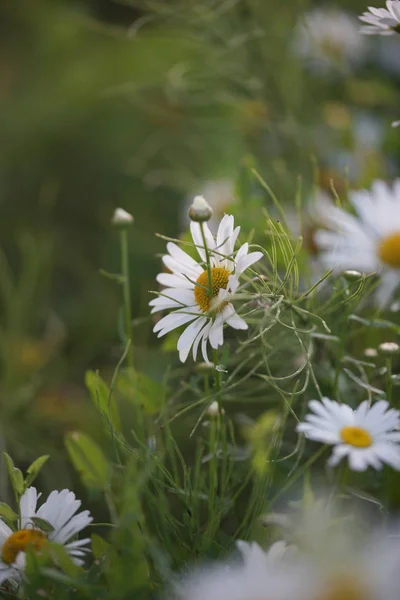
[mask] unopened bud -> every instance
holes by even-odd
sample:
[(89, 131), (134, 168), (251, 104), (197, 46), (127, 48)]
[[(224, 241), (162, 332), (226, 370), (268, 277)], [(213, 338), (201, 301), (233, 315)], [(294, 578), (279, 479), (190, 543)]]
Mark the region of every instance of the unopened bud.
[(134, 217), (128, 212), (121, 208), (116, 208), (113, 215), (111, 222), (115, 227), (123, 228), (131, 225), (134, 221)]
[(400, 350), (400, 348), (398, 344), (394, 342), (384, 342), (378, 346), (378, 353), (383, 356), (392, 356), (398, 354)]
[(376, 349), (374, 348), (366, 348), (364, 351), (364, 355), (367, 357), (372, 358), (377, 357), (378, 353)]
[(199, 222), (205, 222), (209, 220), (212, 216), (213, 212), (211, 207), (208, 203), (203, 196), (195, 196), (192, 204), (189, 209), (189, 216), (192, 221)]
[(400, 375), (398, 374), (395, 374), (391, 375), (391, 380), (393, 385), (396, 386), (400, 386)]
[(343, 272), (343, 275), (346, 280), (350, 282), (359, 280), (362, 276), (362, 275), (359, 271), (353, 270), (347, 270)]
[(223, 414), (225, 413), (224, 409), (220, 409), (217, 401), (213, 401), (209, 406), (206, 411), (207, 415), (212, 416), (210, 417), (218, 416), (218, 414), (224, 415)]

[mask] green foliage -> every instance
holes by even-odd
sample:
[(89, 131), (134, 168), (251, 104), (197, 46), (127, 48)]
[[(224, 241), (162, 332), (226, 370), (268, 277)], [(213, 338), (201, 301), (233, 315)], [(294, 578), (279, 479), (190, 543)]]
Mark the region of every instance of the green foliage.
[(81, 432), (72, 432), (66, 435), (65, 440), (66, 448), (73, 464), (77, 470), (84, 484), (89, 488), (104, 490), (108, 483), (109, 478), (107, 461), (100, 447), (87, 435)]

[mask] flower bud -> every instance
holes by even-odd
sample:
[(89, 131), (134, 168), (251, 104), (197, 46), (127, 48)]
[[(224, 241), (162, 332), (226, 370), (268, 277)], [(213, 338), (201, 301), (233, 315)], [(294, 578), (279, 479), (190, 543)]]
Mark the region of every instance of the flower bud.
[(208, 203), (203, 196), (195, 196), (192, 204), (189, 209), (189, 216), (192, 221), (199, 222), (205, 222), (209, 220), (212, 216), (213, 212), (211, 207)]
[(400, 350), (400, 348), (398, 344), (394, 342), (383, 342), (385, 343), (381, 343), (378, 347), (378, 352), (381, 356), (385, 356), (389, 357), (398, 354)]
[(376, 349), (374, 348), (367, 348), (364, 350), (364, 354), (366, 357), (373, 358), (377, 357), (378, 353)]
[(121, 208), (116, 208), (113, 215), (111, 222), (114, 227), (122, 228), (129, 227), (134, 221), (134, 217), (128, 212)]
[(362, 276), (362, 273), (358, 272), (360, 271), (352, 270), (347, 270), (343, 272), (343, 275), (346, 280), (350, 282), (359, 280)]
[(222, 407), (220, 411), (218, 403), (217, 401), (213, 401), (209, 406), (206, 411), (207, 415), (213, 417), (218, 416), (218, 414), (224, 415), (223, 414), (225, 413), (224, 408), (223, 410)]

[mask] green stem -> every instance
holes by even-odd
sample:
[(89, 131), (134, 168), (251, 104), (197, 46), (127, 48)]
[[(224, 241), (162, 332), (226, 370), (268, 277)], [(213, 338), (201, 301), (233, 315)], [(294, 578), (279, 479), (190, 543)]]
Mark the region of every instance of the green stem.
[(386, 360), (386, 400), (391, 404), (392, 392), (392, 357), (387, 357)]
[[(136, 374), (134, 365), (133, 342), (132, 321), (131, 304), (130, 283), (129, 260), (128, 232), (125, 227), (120, 233), (121, 259), (121, 268), (123, 292), (124, 315), (125, 335), (125, 343), (129, 344), (127, 352), (127, 362), (129, 370), (129, 375), (134, 383), (136, 380)], [(143, 443), (145, 439), (145, 424), (141, 406), (138, 397), (137, 390), (135, 390), (136, 403), (135, 401), (136, 413), (137, 433)]]
[(294, 475), (285, 483), (270, 501), (269, 504), (272, 506), (276, 500), (294, 484), (308, 469), (323, 453), (327, 449), (327, 445), (323, 445), (320, 449), (313, 454), (304, 464), (301, 468), (298, 468)]
[(123, 292), (124, 314), (124, 319), (126, 342), (130, 341), (127, 357), (128, 366), (134, 371), (133, 343), (132, 326), (131, 303), (130, 287), (129, 266), (128, 234), (126, 229), (122, 229), (120, 233), (121, 257), (121, 268), (123, 279)]
[(222, 394), (221, 377), (221, 373), (218, 368), (219, 366), (219, 354), (218, 349), (213, 349), (213, 361), (214, 369), (215, 387), (219, 411), (221, 415), (222, 405)]
[(342, 359), (345, 353), (346, 344), (347, 340), (348, 326), (348, 319), (350, 312), (350, 306), (346, 305), (344, 313), (344, 318), (343, 323), (341, 329), (340, 339), (337, 357), (337, 361), (335, 374), (333, 386), (333, 396), (338, 402), (342, 401), (338, 398), (338, 390), (339, 380), (341, 369), (342, 363)]
[(206, 262), (208, 277), (208, 295), (210, 299), (213, 297), (213, 287), (212, 276), (211, 263), (210, 254), (207, 245), (204, 229), (204, 225), (201, 221), (200, 223), (200, 227), (206, 258)]

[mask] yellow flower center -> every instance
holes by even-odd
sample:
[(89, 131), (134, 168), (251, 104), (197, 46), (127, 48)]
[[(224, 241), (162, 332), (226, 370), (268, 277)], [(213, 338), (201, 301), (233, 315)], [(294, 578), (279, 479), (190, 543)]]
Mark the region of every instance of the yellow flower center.
[[(206, 270), (201, 273), (196, 282), (194, 289), (194, 294), (196, 302), (203, 311), (208, 312), (211, 307), (211, 301), (217, 297), (220, 289), (227, 289), (229, 278), (231, 274), (228, 270), (222, 267), (215, 267), (211, 269), (212, 289), (211, 297), (209, 294), (210, 290), (208, 271)], [(221, 312), (221, 311), (227, 303), (223, 303), (217, 307), (216, 312)]]
[(45, 534), (40, 531), (33, 529), (22, 529), (14, 533), (7, 538), (3, 545), (1, 553), (1, 557), (4, 563), (13, 565), (20, 551), (25, 552), (28, 547), (29, 547), (37, 551), (41, 549), (46, 544), (47, 540)]
[(340, 433), (342, 440), (346, 443), (353, 446), (360, 448), (364, 448), (369, 447), (372, 443), (372, 438), (368, 431), (360, 427), (354, 426), (347, 426), (342, 429)]
[(396, 232), (382, 239), (379, 245), (378, 249), (378, 253), (379, 257), (383, 262), (391, 267), (396, 268), (400, 268), (400, 232)]
[(357, 581), (352, 580), (348, 578), (341, 580), (334, 580), (330, 583), (328, 592), (322, 595), (318, 600), (370, 600), (370, 597), (364, 585)]

